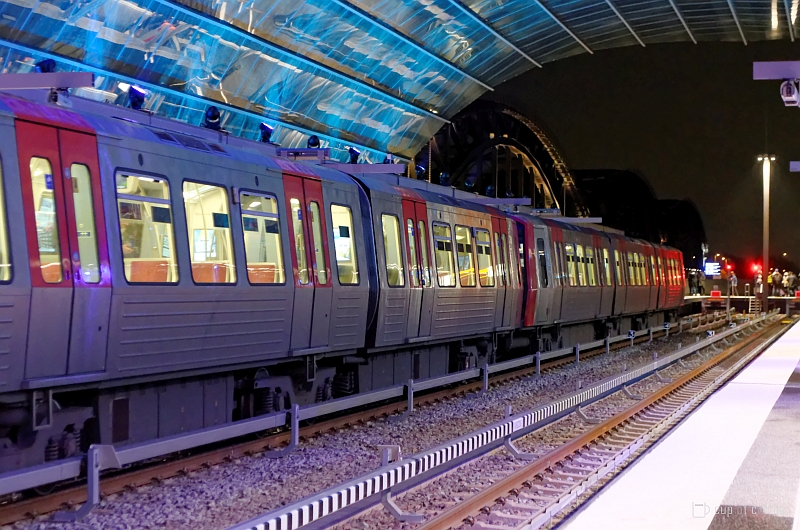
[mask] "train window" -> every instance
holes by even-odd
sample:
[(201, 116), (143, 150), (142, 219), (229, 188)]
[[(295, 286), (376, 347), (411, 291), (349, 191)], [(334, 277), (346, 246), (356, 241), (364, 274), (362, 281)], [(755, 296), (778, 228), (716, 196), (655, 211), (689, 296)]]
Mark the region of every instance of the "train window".
[(629, 284), (633, 286), (634, 285), (638, 285), (636, 274), (634, 267), (633, 257), (630, 251), (627, 255), (627, 260), (628, 272)]
[(210, 284), (221, 283), (236, 283), (236, 275), (232, 244), (227, 192), (225, 188), (208, 184), (185, 181), (183, 185), (183, 194), (191, 260), (192, 276), (196, 283)]
[(561, 272), (561, 286), (569, 284), (568, 277), (567, 268), (565, 264), (566, 256), (564, 250), (563, 242), (558, 242), (558, 249), (557, 253), (559, 262), (559, 268)]
[(457, 225), (455, 229), (456, 237), (457, 254), (460, 282), (461, 287), (474, 287), (476, 283), (471, 229), (467, 227)]
[(619, 250), (614, 250), (615, 266), (617, 285), (625, 285), (625, 281), (624, 277), (622, 273), (623, 270), (621, 262), (621, 256)]
[(437, 270), (438, 284), (442, 287), (455, 287), (455, 273), (452, 256), (452, 249), (451, 230), (449, 226), (437, 223), (434, 223), (432, 228), (434, 240), (434, 252)]
[(333, 234), (338, 278), (340, 285), (355, 285), (359, 284), (359, 275), (357, 259), (351, 208), (333, 204), (331, 207), (331, 215), (333, 227)]
[(409, 218), (407, 221), (407, 241), (409, 246), (410, 260), (409, 268), (412, 285), (416, 287), (419, 285), (419, 276), (417, 256), (416, 243), (414, 231), (414, 224), (413, 220)]
[(660, 279), (662, 285), (666, 285), (666, 279), (664, 271), (664, 267), (660, 255), (657, 259), (657, 261), (658, 271)]
[(85, 283), (93, 284), (100, 282), (100, 272), (95, 217), (92, 196), (92, 185), (88, 167), (80, 164), (72, 164), (70, 170), (75, 219), (76, 223), (75, 228), (77, 238), (81, 280)]
[(650, 270), (651, 276), (653, 280), (653, 285), (658, 286), (659, 284), (658, 275), (655, 264), (655, 257), (651, 255), (649, 260), (650, 264)]
[(33, 157), (30, 161), (30, 168), (36, 221), (40, 268), (43, 280), (47, 283), (61, 283), (63, 276), (60, 248), (58, 225), (56, 215), (56, 205), (53, 188), (53, 172), (49, 160), (43, 158)]
[(561, 280), (560, 276), (561, 274), (559, 258), (557, 243), (554, 241), (553, 243), (552, 262), (553, 282), (554, 286), (558, 286), (561, 284)]
[(544, 238), (537, 238), (537, 251), (540, 271), (540, 275), (542, 282), (541, 287), (545, 288), (549, 287), (549, 277), (547, 269), (547, 265)]
[(612, 285), (610, 263), (609, 252), (607, 248), (603, 248), (603, 267), (605, 271), (605, 285), (610, 286)]
[(492, 287), (495, 285), (493, 261), (491, 251), (491, 242), (489, 232), (485, 230), (476, 230), (475, 234), (477, 255), (479, 278), (481, 287)]
[(646, 258), (643, 254), (639, 253), (639, 263), (642, 275), (643, 283), (645, 285), (650, 285), (650, 279), (647, 266), (647, 262)]
[[(524, 250), (523, 245), (520, 244), (519, 255), (516, 261), (516, 278), (518, 287), (522, 287), (523, 270), (525, 265), (524, 254), (523, 255)], [(509, 251), (509, 281), (513, 284), (514, 269), (515, 261), (513, 246), (509, 246), (508, 253)], [(506, 236), (502, 236), (503, 245), (505, 248), (506, 242)]]
[(325, 286), (328, 282), (328, 270), (324, 252), (324, 243), (321, 225), (321, 214), (318, 202), (311, 201), (309, 207), (310, 211), (312, 234), (312, 238), (314, 249), (314, 256), (317, 274), (317, 283)]
[(241, 192), (240, 199), (248, 280), (252, 284), (285, 284), (285, 278), (280, 226), (277, 201), (274, 197), (257, 195)]
[(126, 280), (131, 283), (177, 283), (179, 277), (176, 254), (174, 250), (174, 236), (169, 187), (165, 179), (121, 173), (116, 174), (116, 186), (121, 240)]
[(9, 282), (12, 277), (12, 266), (8, 242), (7, 227), (3, 182), (2, 167), (0, 167), (0, 282)]
[(294, 241), (297, 260), (298, 278), (299, 285), (308, 285), (310, 281), (309, 278), (308, 261), (306, 252), (305, 237), (302, 219), (302, 208), (299, 199), (295, 198), (290, 198), (290, 206)]
[(586, 260), (584, 254), (584, 247), (581, 245), (576, 245), (576, 267), (578, 275), (578, 284), (581, 286), (587, 286)]
[(567, 264), (569, 284), (571, 286), (578, 286), (577, 268), (576, 263), (574, 245), (567, 243), (569, 244), (565, 244), (565, 248)]
[(382, 224), (388, 286), (393, 287), (400, 287), (404, 286), (405, 282), (402, 257), (402, 248), (400, 234), (399, 222), (396, 216), (387, 214), (382, 214)]
[(586, 254), (588, 282), (588, 286), (596, 286), (597, 282), (595, 273), (595, 269), (594, 248), (586, 246)]
[(506, 277), (506, 270), (505, 263), (506, 259), (501, 244), (500, 233), (494, 232), (497, 261), (495, 269), (495, 275), (497, 278), (498, 286), (503, 286), (507, 284)]
[(428, 241), (425, 221), (418, 221), (418, 225), (420, 246), (420, 251), (422, 266), (423, 285), (427, 287), (432, 287), (431, 274), (428, 251)]

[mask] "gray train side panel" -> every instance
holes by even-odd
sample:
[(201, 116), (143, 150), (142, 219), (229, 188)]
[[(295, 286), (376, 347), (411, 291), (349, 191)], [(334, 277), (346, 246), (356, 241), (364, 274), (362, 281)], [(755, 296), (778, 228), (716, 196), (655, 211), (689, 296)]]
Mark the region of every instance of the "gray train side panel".
[[(292, 286), (286, 210), (281, 177), (260, 167), (239, 162), (234, 170), (234, 160), (143, 142), (138, 150), (110, 141), (101, 146), (101, 164), (111, 265), (114, 275), (109, 340), (108, 371), (110, 377), (141, 375), (166, 371), (215, 366), (280, 357), (287, 354), (292, 311)], [(196, 286), (192, 279), (182, 192), (182, 179), (199, 177), (202, 181), (227, 187), (229, 193), (232, 186), (272, 195), (277, 199), (281, 221), (284, 265), (287, 275), (286, 285), (249, 285), (246, 274), (244, 250), (240, 244), (233, 244), (238, 273), (236, 285)], [(169, 182), (180, 280), (178, 285), (130, 285), (125, 281), (118, 222), (114, 173), (117, 168), (148, 172), (168, 178)], [(243, 238), (238, 206), (231, 204), (231, 227), (235, 243)], [(143, 165), (138, 164), (138, 154), (143, 154)]]
[(19, 178), (19, 166), (15, 132), (13, 126), (13, 118), (0, 114), (0, 137), (5, 138), (0, 144), (0, 168), (2, 172), (2, 182), (12, 268), (12, 283), (0, 285), (0, 389), (6, 391), (18, 389), (24, 376), (28, 335), (28, 325), (31, 291), (30, 271), (24, 220), (22, 196)]
[[(325, 213), (328, 227), (327, 236), (331, 257), (331, 265), (333, 298), (331, 309), (330, 332), (328, 342), (332, 350), (363, 347), (366, 333), (369, 296), (369, 276), (366, 260), (367, 253), (364, 244), (361, 211), (358, 198), (359, 191), (355, 182), (348, 185), (323, 181), (323, 191), (325, 202)], [(333, 203), (351, 208), (353, 225), (352, 242), (358, 265), (358, 285), (341, 285), (339, 282), (334, 233), (338, 229), (333, 224), (331, 209)]]

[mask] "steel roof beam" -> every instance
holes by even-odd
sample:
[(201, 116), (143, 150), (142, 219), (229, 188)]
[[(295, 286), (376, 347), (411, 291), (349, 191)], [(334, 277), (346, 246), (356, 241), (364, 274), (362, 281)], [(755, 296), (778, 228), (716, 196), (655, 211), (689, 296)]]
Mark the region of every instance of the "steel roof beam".
[(539, 0), (534, 0), (535, 3), (566, 32), (579, 44), (589, 53), (593, 55), (593, 51), (574, 33), (551, 11)]
[(425, 108), (398, 97), (389, 92), (377, 88), (362, 80), (345, 74), (323, 64), (283, 48), (267, 40), (249, 33), (234, 25), (200, 11), (196, 11), (186, 7), (175, 0), (155, 0), (159, 3), (189, 16), (198, 18), (227, 31), (232, 31), (245, 39), (255, 43), (259, 46), (271, 49), (280, 54), (289, 55), (300, 62), (318, 70), (326, 72), (336, 78), (357, 84), (368, 92), (376, 93), (389, 100), (393, 101), (397, 104), (445, 123), (450, 123), (448, 120)]
[(694, 44), (697, 44), (697, 41), (688, 26), (688, 25), (674, 0), (668, 0), (676, 15), (679, 19), (683, 26), (685, 30)]
[(456, 7), (504, 43), (534, 65), (540, 68), (543, 66), (536, 61), (511, 42), (503, 36), (496, 30), (484, 19), (478, 15), (473, 11), (462, 4), (457, 0), (449, 0), (451, 4)]
[(735, 22), (741, 37), (743, 41), (744, 45), (747, 45), (747, 41), (744, 34), (743, 29), (741, 25), (733, 4), (733, 0), (726, 0), (733, 18)]
[(643, 42), (620, 12), (616, 7), (611, 0), (605, 0), (608, 5), (626, 27), (632, 35), (642, 47), (645, 47), (645, 43)]
[(332, 0), (339, 6), (364, 20), (369, 23), (390, 33), (422, 53), (446, 66), (490, 91), (494, 89), (448, 61), (442, 57), (428, 50), (415, 41), (390, 26), (379, 21), (368, 14), (363, 12), (345, 0)]
[(794, 42), (795, 38), (792, 20), (791, 17), (791, 12), (789, 2), (788, 0), (784, 0), (785, 13), (787, 20), (787, 24), (791, 41)]

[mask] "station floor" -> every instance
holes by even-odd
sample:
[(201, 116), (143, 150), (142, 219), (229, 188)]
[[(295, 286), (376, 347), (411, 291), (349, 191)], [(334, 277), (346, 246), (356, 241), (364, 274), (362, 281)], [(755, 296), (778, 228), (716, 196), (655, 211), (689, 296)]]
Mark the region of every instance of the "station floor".
[(735, 378), (712, 396), (680, 425), (632, 466), (622, 473), (579, 511), (560, 525), (559, 530), (659, 530), (663, 529), (714, 530), (800, 530), (800, 324), (794, 326)]

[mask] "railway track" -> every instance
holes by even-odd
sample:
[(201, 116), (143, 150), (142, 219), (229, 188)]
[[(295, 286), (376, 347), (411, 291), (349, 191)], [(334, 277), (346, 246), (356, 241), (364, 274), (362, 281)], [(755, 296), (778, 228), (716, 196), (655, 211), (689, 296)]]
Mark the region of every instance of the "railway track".
[[(147, 464), (104, 475), (100, 483), (102, 495), (114, 494), (129, 489), (133, 489), (199, 469), (227, 462), (245, 456), (258, 454), (288, 444), (292, 435), (287, 431), (270, 434), (260, 439), (250, 439), (212, 449), (186, 454), (176, 455)], [(71, 507), (84, 502), (88, 496), (85, 484), (73, 484), (46, 495), (22, 499), (0, 506), (0, 524), (8, 524)], [(405, 410), (405, 402), (394, 402), (301, 426), (299, 435), (301, 440), (334, 430), (345, 428)], [(433, 403), (482, 389), (482, 381), (469, 381), (427, 394), (415, 396), (415, 406)], [(536, 372), (536, 368), (531, 366), (491, 376), (488, 383), (492, 386), (505, 384), (530, 376)], [(574, 362), (572, 356), (541, 362), (541, 372), (551, 371)], [(582, 360), (604, 353), (604, 348), (599, 347), (581, 352)], [(610, 345), (612, 351), (628, 347), (631, 343), (624, 341)], [(649, 337), (645, 335), (634, 339), (635, 344), (649, 341)], [(662, 337), (664, 332), (656, 332), (654, 338)]]
[[(622, 412), (602, 421), (589, 431), (538, 457), (532, 462), (486, 486), (480, 486), (480, 477), (471, 484), (466, 484), (463, 489), (475, 488), (479, 492), (417, 526), (415, 530), (440, 530), (444, 529), (475, 530), (535, 530), (552, 524), (576, 508), (579, 502), (590, 497), (604, 482), (604, 478), (632, 462), (635, 458), (676, 425), (718, 388), (730, 379), (786, 329), (777, 322), (762, 331), (727, 349)], [(425, 488), (424, 484), (414, 489)]]

